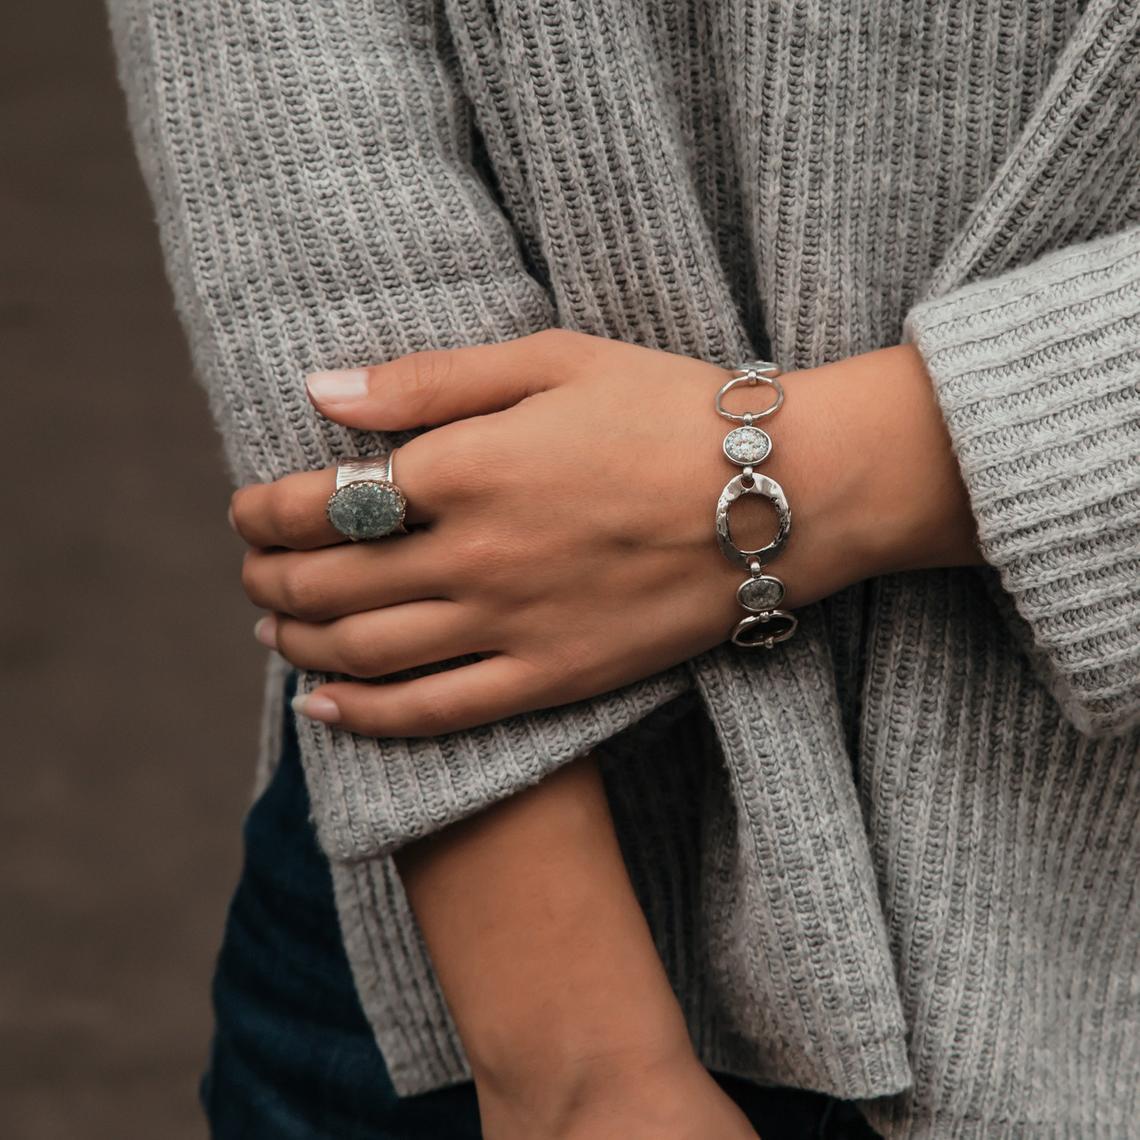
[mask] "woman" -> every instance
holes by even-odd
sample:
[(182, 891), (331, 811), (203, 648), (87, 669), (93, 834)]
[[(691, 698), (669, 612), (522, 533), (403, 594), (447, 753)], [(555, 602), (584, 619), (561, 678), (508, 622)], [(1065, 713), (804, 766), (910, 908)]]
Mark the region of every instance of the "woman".
[[(340, 938), (315, 887), (291, 747), (251, 817), (249, 858), (219, 969), (219, 1036), (208, 1096), (217, 1136), (475, 1135), (474, 1072), (487, 1136), (774, 1135), (851, 1128), (850, 1101), (883, 1136), (1123, 1135), (1134, 1121), (1138, 915), (1134, 898), (1140, 693), (1138, 518), (1140, 4), (844, 3), (243, 3), (116, 0), (112, 10), (140, 155), (156, 200), (172, 278), (239, 484), (233, 522), (254, 548), (243, 570), (250, 596), (275, 614), (259, 633), (300, 670), (296, 743), (335, 889)], [(737, 368), (758, 356), (779, 362), (785, 404), (761, 423), (774, 445), (754, 471), (786, 491), (795, 527), (773, 557), (730, 564), (713, 541), (715, 500), (732, 475), (713, 398)], [(412, 534), (351, 546), (326, 515), (338, 461), (393, 447)], [(751, 566), (782, 581), (800, 627), (769, 652), (723, 645), (746, 615), (735, 596)], [(265, 750), (275, 757), (283, 674), (271, 669)], [(342, 941), (356, 983), (342, 1016), (332, 971)], [(443, 661), (451, 668), (371, 686), (332, 676), (380, 677)], [(751, 369), (748, 401), (771, 388), (769, 370)]]

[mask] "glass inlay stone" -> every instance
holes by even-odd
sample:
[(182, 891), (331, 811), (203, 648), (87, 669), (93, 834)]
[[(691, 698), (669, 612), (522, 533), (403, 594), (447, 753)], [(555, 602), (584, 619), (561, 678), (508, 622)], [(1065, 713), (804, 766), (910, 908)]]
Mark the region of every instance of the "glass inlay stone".
[(727, 434), (724, 441), (724, 452), (728, 459), (737, 465), (746, 466), (757, 464), (767, 457), (771, 449), (771, 439), (765, 431), (753, 426), (743, 426), (734, 429)]
[(776, 608), (782, 601), (784, 594), (784, 584), (777, 578), (766, 575), (750, 578), (741, 584), (737, 593), (738, 600), (743, 607), (754, 612), (760, 612)]

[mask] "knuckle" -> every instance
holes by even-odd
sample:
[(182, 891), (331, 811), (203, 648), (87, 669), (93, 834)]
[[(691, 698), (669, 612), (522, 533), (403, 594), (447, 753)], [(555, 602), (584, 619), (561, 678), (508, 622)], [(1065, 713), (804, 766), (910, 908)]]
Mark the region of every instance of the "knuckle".
[(488, 484), (494, 475), (494, 464), (487, 463), (489, 441), (481, 442), (473, 437), (479, 433), (462, 430), (463, 425), (448, 425), (461, 430), (453, 430), (442, 436), (443, 429), (439, 429), (432, 435), (438, 435), (447, 448), (448, 460), (449, 484), (452, 492), (464, 495), (471, 493), (480, 494), (488, 490)]
[(336, 656), (341, 667), (339, 672), (358, 678), (370, 678), (378, 675), (377, 658), (376, 649), (371, 639), (349, 627), (338, 630), (336, 636)]
[(240, 530), (242, 521), (241, 502), (242, 494), (240, 489), (231, 493), (228, 505), (230, 517), (233, 519), (235, 527)]
[(457, 429), (448, 438), (448, 468), (454, 487), (462, 493), (474, 490), (481, 499), (488, 494), (528, 493), (535, 487), (536, 479), (532, 454), (521, 444), (514, 424), (495, 423), (479, 420), (452, 425)]
[(453, 366), (452, 354), (443, 350), (429, 350), (411, 354), (405, 358), (399, 377), (396, 398), (409, 414), (428, 413), (438, 394), (446, 385)]
[(481, 447), (486, 447), (486, 433), (463, 420), (458, 420), (434, 427), (431, 432), (412, 441), (411, 447), (422, 439), (425, 443), (430, 440), (438, 449), (440, 454), (446, 454), (449, 482), (456, 485), (460, 484), (461, 480), (455, 465), (465, 473), (477, 465)]
[(284, 611), (302, 619), (311, 620), (319, 619), (325, 611), (326, 599), (323, 584), (307, 567), (303, 561), (297, 560), (294, 564), (288, 567), (282, 576), (281, 589)]
[(558, 327), (551, 327), (532, 334), (532, 339), (535, 346), (544, 352), (548, 351), (557, 353), (571, 350), (581, 340), (582, 334), (569, 329)]
[(294, 623), (279, 616), (277, 625), (276, 642), (276, 652), (296, 667), (306, 667), (306, 662), (294, 637), (295, 629)]
[(584, 362), (592, 357), (596, 348), (596, 338), (575, 330), (555, 327), (532, 334), (535, 348), (543, 367), (555, 374), (565, 374), (577, 372)]
[(240, 572), (242, 588), (251, 602), (258, 606), (264, 606), (264, 596), (261, 585), (260, 557), (255, 551), (247, 551), (243, 558)]
[(405, 732), (426, 736), (435, 736), (454, 731), (462, 722), (462, 708), (457, 705), (454, 699), (437, 694), (430, 701), (424, 697), (409, 694), (402, 703), (399, 713), (399, 718)]
[(465, 534), (455, 545), (458, 564), (466, 568), (469, 578), (483, 582), (498, 581), (502, 577), (517, 572), (517, 562), (512, 545), (504, 541), (502, 536), (481, 530)]
[(576, 691), (593, 673), (588, 654), (572, 640), (560, 640), (556, 639), (544, 647), (541, 672), (546, 684), (564, 690), (568, 689)]

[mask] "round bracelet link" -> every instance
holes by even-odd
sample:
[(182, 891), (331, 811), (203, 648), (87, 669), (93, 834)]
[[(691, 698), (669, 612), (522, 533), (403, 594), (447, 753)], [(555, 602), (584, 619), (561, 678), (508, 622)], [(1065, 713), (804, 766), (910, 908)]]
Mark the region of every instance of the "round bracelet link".
[[(791, 521), (790, 510), (783, 489), (779, 483), (769, 477), (753, 473), (751, 483), (745, 482), (745, 474), (737, 475), (728, 482), (722, 492), (716, 508), (716, 535), (721, 550), (728, 559), (749, 569), (753, 560), (764, 561), (771, 560), (782, 550), (790, 533)], [(730, 506), (746, 495), (757, 495), (767, 499), (775, 507), (778, 523), (776, 535), (765, 545), (756, 549), (744, 549), (736, 545), (731, 534), (729, 520)]]
[[(722, 447), (727, 460), (744, 469), (726, 484), (716, 505), (715, 524), (717, 542), (726, 559), (748, 569), (749, 577), (737, 588), (737, 600), (747, 614), (736, 623), (729, 637), (739, 647), (770, 649), (791, 637), (799, 624), (794, 614), (779, 608), (786, 592), (783, 580), (764, 572), (764, 563), (774, 558), (783, 550), (791, 530), (791, 513), (784, 490), (778, 482), (755, 471), (753, 466), (764, 461), (771, 453), (772, 441), (767, 432), (754, 425), (754, 421), (772, 416), (783, 405), (784, 393), (778, 366), (766, 361), (748, 361), (743, 364), (716, 393), (714, 404), (717, 414), (742, 426), (733, 428), (726, 436)], [(777, 533), (766, 545), (752, 550), (739, 547), (732, 537), (729, 518), (731, 506), (745, 495), (759, 495), (772, 503), (777, 515)], [(762, 384), (774, 391), (773, 403), (757, 411), (734, 413), (724, 408), (723, 397), (740, 386), (755, 387)]]

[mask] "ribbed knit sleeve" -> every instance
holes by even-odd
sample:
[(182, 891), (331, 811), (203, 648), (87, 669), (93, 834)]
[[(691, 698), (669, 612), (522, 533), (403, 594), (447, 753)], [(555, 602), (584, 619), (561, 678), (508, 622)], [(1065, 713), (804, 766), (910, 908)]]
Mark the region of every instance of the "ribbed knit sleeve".
[[(169, 275), (236, 481), (271, 480), (295, 470), (325, 467), (342, 456), (377, 450), (390, 440), (348, 431), (318, 418), (304, 394), (303, 375), (309, 370), (383, 361), (418, 349), (495, 341), (525, 334), (556, 322), (549, 296), (524, 265), (518, 240), (477, 165), (470, 111), (460, 86), (450, 40), (434, 0), (321, 0), (110, 0), (113, 31), (139, 156), (157, 211)], [(636, 721), (688, 687), (683, 669), (601, 699), (436, 740), (377, 740), (353, 736), (304, 719), (298, 727), (319, 834), (330, 856), (351, 861), (387, 851), (511, 794)], [(305, 673), (299, 687), (307, 691), (326, 678)]]
[(1030, 657), (1070, 720), (1084, 733), (1105, 736), (1140, 722), (1140, 227), (1063, 250), (1025, 267), (919, 304), (908, 316), (907, 332), (920, 351), (932, 377), (969, 492), (985, 559), (996, 569)]

